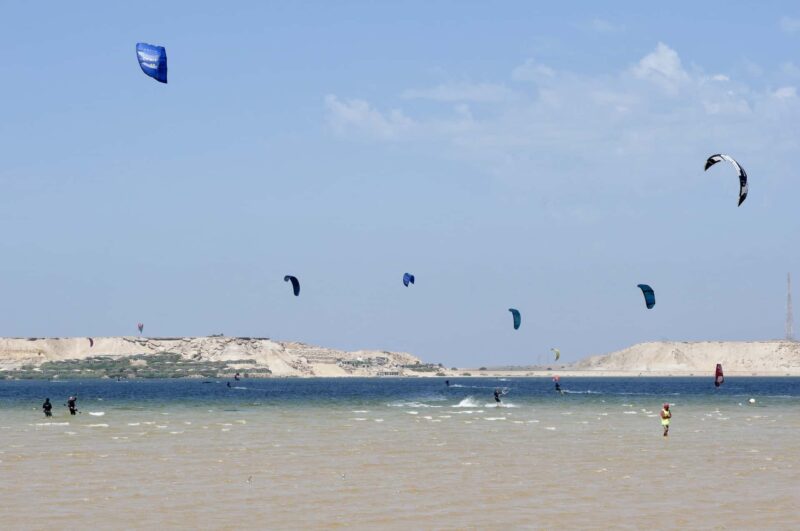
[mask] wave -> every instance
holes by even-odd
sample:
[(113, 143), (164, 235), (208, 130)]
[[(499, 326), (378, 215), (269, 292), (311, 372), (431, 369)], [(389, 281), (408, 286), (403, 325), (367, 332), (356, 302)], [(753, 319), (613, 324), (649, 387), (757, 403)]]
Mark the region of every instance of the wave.
[(106, 413), (101, 411), (99, 412), (93, 412), (91, 411), (87, 413), (92, 416), (104, 416), (105, 414)]
[(400, 407), (423, 408), (440, 408), (443, 406), (426, 404), (421, 402), (413, 401), (396, 401), (398, 402), (392, 402), (386, 405), (390, 407)]
[(459, 403), (450, 407), (463, 408), (478, 408), (483, 407), (473, 396), (468, 396), (460, 401)]
[(483, 403), (482, 401), (478, 401), (474, 396), (468, 396), (460, 401), (458, 404), (457, 404), (450, 407), (457, 408), (481, 408), (502, 407), (515, 408), (520, 407), (510, 402), (492, 403)]

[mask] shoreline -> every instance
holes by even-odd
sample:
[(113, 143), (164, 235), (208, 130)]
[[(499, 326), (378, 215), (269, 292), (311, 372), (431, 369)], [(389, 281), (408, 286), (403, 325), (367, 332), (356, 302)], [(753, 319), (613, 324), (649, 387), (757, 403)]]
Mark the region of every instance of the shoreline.
[[(422, 374), (390, 375), (392, 376), (355, 374), (341, 375), (265, 375), (241, 376), (239, 382), (256, 380), (317, 379), (435, 379), (441, 380), (454, 379), (487, 378), (552, 378), (556, 376), (562, 379), (577, 378), (690, 378), (713, 380), (714, 375), (674, 371), (654, 371), (646, 372), (624, 371), (487, 371), (479, 372), (475, 371), (467, 375), (458, 373), (442, 375)], [(72, 374), (59, 375), (49, 378), (33, 376), (29, 377), (15, 375), (11, 376), (10, 371), (0, 371), (0, 381), (86, 381), (115, 380), (114, 378), (98, 376), (83, 376)], [(167, 376), (145, 377), (122, 377), (119, 381), (172, 380), (179, 381), (204, 380), (234, 380), (233, 375), (216, 375), (207, 377), (187, 376), (173, 377)], [(726, 378), (800, 378), (800, 372), (738, 372), (732, 371), (725, 374)]]

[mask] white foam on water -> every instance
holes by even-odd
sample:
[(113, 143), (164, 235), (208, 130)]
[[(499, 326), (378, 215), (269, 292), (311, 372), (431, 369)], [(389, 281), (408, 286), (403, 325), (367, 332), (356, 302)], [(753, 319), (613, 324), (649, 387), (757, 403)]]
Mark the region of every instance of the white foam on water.
[(71, 424), (68, 422), (47, 422), (45, 423), (38, 423), (34, 425), (36, 426), (65, 426)]
[(136, 423), (129, 423), (126, 425), (131, 426), (138, 426), (141, 424), (138, 422), (134, 422)]
[(367, 413), (370, 411), (366, 410), (353, 410), (350, 412), (354, 413), (358, 413), (360, 414)]
[(76, 432), (70, 431), (65, 431), (64, 433), (71, 436), (76, 435)]
[(541, 421), (533, 419), (535, 420), (529, 420), (526, 422), (531, 423), (538, 423)]
[(349, 420), (361, 421), (365, 421), (368, 419), (361, 417), (355, 417), (357, 418), (352, 418)]
[(484, 417), (484, 420), (491, 421), (506, 420), (506, 417)]
[(183, 434), (185, 432), (183, 431), (171, 431), (168, 433), (175, 435), (179, 434)]
[(101, 411), (99, 412), (91, 412), (91, 411), (87, 413), (92, 416), (104, 416), (105, 414), (106, 413)]
[(92, 427), (110, 427), (108, 426), (110, 425), (102, 423), (104, 424), (90, 424), (87, 426)]
[(513, 421), (513, 423), (518, 424), (524, 424), (524, 422), (522, 421)]
[(622, 413), (627, 414), (636, 414), (639, 412), (635, 411), (625, 411)]
[(402, 401), (398, 402), (393, 402), (388, 404), (389, 407), (400, 407), (423, 408), (439, 408), (444, 407), (439, 405), (431, 405), (420, 402), (414, 401)]
[(242, 419), (234, 421), (239, 424), (242, 424), (243, 425), (247, 423), (246, 420), (243, 420)]
[(446, 419), (451, 418), (451, 415), (441, 415), (437, 418)]
[(222, 428), (221, 431), (223, 432), (227, 432), (231, 431), (230, 428)]
[(463, 408), (476, 408), (483, 407), (474, 397), (468, 396), (460, 401), (458, 404), (452, 406), (450, 407)]
[(432, 420), (433, 417), (431, 416), (424, 416), (423, 418), (428, 420)]
[(556, 427), (549, 426), (544, 428), (547, 430), (554, 431), (556, 430)]
[(378, 419), (374, 419), (375, 422), (384, 422), (384, 419), (380, 418)]
[(418, 415), (418, 412), (416, 411), (408, 411), (405, 413), (412, 415)]
[(156, 425), (156, 428), (163, 429), (167, 428), (169, 426), (165, 425)]

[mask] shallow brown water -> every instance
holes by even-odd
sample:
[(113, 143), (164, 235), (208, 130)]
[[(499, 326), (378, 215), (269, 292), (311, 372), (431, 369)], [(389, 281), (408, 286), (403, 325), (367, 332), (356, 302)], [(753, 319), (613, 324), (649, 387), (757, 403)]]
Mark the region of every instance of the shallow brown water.
[(174, 406), (155, 413), (108, 409), (103, 416), (58, 416), (48, 421), (27, 411), (11, 410), (0, 421), (0, 519), (4, 529), (131, 528), (253, 529), (276, 528), (466, 528), (795, 529), (800, 528), (800, 412), (791, 407), (734, 407), (724, 410), (696, 405), (676, 408), (670, 438), (661, 437), (657, 412), (637, 405), (597, 405), (571, 407), (468, 408), (375, 406), (368, 409), (318, 407), (264, 408), (224, 411)]

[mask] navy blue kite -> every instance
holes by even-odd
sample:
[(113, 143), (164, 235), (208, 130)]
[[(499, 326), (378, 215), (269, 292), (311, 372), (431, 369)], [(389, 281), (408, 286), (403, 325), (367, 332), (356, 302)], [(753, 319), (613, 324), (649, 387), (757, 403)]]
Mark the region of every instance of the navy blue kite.
[(167, 57), (165, 48), (162, 46), (158, 46), (145, 43), (137, 43), (136, 48), (138, 62), (143, 72), (147, 75), (162, 83), (167, 84)]
[(415, 278), (413, 274), (408, 273), (404, 273), (403, 278), (403, 282), (404, 286), (408, 287), (410, 283), (411, 284), (415, 284)]
[(300, 285), (299, 281), (295, 276), (287, 275), (283, 278), (285, 282), (291, 282), (293, 290), (293, 292), (295, 296), (299, 296), (300, 290)]
[(517, 309), (511, 308), (508, 311), (512, 313), (513, 319), (513, 326), (515, 330), (519, 329), (519, 328), (521, 324), (521, 315), (520, 313)]
[(655, 298), (654, 291), (649, 285), (643, 284), (638, 284), (638, 286), (641, 290), (643, 294), (645, 301), (647, 309), (652, 309), (655, 305)]

